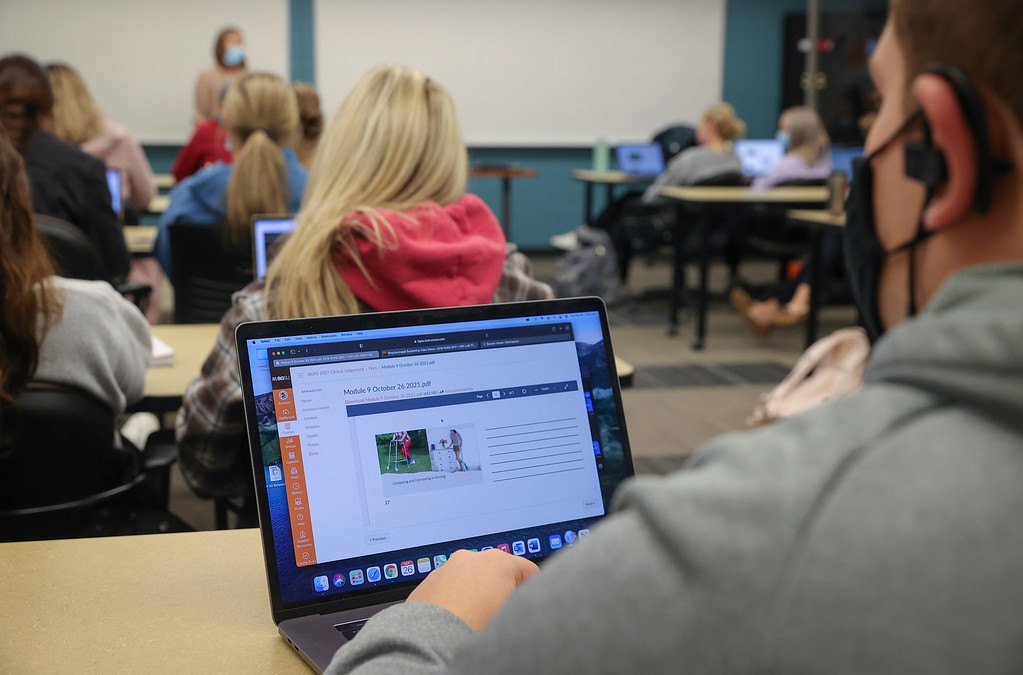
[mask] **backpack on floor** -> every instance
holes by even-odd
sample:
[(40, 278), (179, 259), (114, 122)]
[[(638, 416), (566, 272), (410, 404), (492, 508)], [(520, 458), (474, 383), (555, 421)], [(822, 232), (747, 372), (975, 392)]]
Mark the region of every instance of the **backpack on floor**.
[(555, 272), (555, 290), (558, 297), (599, 296), (607, 302), (612, 302), (618, 299), (621, 291), (617, 258), (611, 239), (605, 231), (583, 225), (575, 231), (578, 238), (578, 246), (561, 257), (557, 264)]

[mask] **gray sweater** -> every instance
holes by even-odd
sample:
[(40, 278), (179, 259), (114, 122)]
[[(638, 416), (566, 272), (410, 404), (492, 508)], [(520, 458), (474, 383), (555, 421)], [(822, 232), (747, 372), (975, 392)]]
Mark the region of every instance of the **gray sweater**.
[(454, 615), (433, 606), (396, 606), (377, 615), (353, 642), (339, 650), (330, 673), (507, 672), (562, 673), (701, 672), (958, 673), (1023, 672), (1023, 263), (972, 268), (951, 278), (921, 316), (900, 326), (875, 346), (862, 392), (757, 431), (727, 435), (705, 446), (686, 469), (668, 477), (633, 479), (616, 497), (616, 511), (590, 538), (560, 553), (515, 594), (487, 629), (477, 636)]
[(677, 186), (694, 185), (710, 179), (728, 174), (740, 174), (742, 167), (739, 158), (731, 148), (724, 153), (705, 146), (696, 146), (683, 151), (670, 162), (666, 169), (644, 193), (642, 199), (643, 203), (655, 203), (660, 200), (659, 189), (666, 186)]
[(33, 380), (77, 386), (110, 405), (115, 414), (123, 413), (127, 404), (141, 399), (151, 351), (149, 325), (137, 308), (118, 294), (108, 283), (51, 277), (51, 282), (64, 299), (61, 319), (50, 329), (41, 345), (39, 363)]

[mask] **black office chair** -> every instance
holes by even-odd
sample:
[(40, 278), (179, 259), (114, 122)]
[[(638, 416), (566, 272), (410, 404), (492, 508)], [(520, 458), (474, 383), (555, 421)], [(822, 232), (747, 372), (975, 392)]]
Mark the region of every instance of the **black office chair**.
[(32, 383), (17, 396), (17, 414), (5, 423), (5, 444), (0, 447), (0, 541), (65, 538), (187, 530), (188, 526), (167, 512), (167, 490), (150, 491), (149, 484), (169, 486), (169, 472), (177, 454), (162, 448), (148, 455), (114, 446), (114, 414), (106, 404), (83, 390), (64, 385)]
[(174, 311), (175, 323), (218, 323), (231, 304), (231, 296), (253, 280), (251, 252), (231, 247), (225, 242), (222, 228), (195, 224), (177, 223), (168, 228), (171, 252), (171, 266), (170, 279), (174, 288), (175, 306)]
[[(40, 214), (34, 214), (33, 219), (37, 231), (58, 275), (67, 278), (111, 281), (105, 277), (101, 259), (93, 244), (80, 229), (64, 220)], [(144, 311), (153, 290), (149, 285), (132, 282), (113, 283), (115, 289)]]

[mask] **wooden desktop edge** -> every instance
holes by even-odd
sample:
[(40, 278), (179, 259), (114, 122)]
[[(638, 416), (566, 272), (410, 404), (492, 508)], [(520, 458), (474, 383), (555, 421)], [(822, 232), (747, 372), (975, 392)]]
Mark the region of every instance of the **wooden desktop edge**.
[(660, 187), (660, 194), (674, 200), (698, 203), (791, 203), (795, 202), (820, 203), (828, 200), (828, 189), (824, 187), (784, 187), (764, 189), (755, 189), (747, 187), (675, 187)]

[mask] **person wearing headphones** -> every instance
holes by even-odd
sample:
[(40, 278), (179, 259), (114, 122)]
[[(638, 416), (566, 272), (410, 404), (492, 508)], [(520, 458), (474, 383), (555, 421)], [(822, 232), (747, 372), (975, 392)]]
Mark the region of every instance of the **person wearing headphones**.
[(1016, 0), (988, 0), (980, 7), (955, 0), (895, 0), (869, 69), (883, 99), (847, 204), (846, 253), (855, 295), (874, 346), (860, 392), (756, 431), (727, 435), (708, 444), (678, 474), (635, 479), (616, 494), (615, 510), (589, 538), (559, 552), (539, 573), (533, 562), (497, 551), (458, 552), (414, 590), (406, 602), (378, 613), (335, 657), (327, 673), (619, 672), (1023, 672), (1023, 582), (1023, 292), (1023, 43), (1023, 19)]

